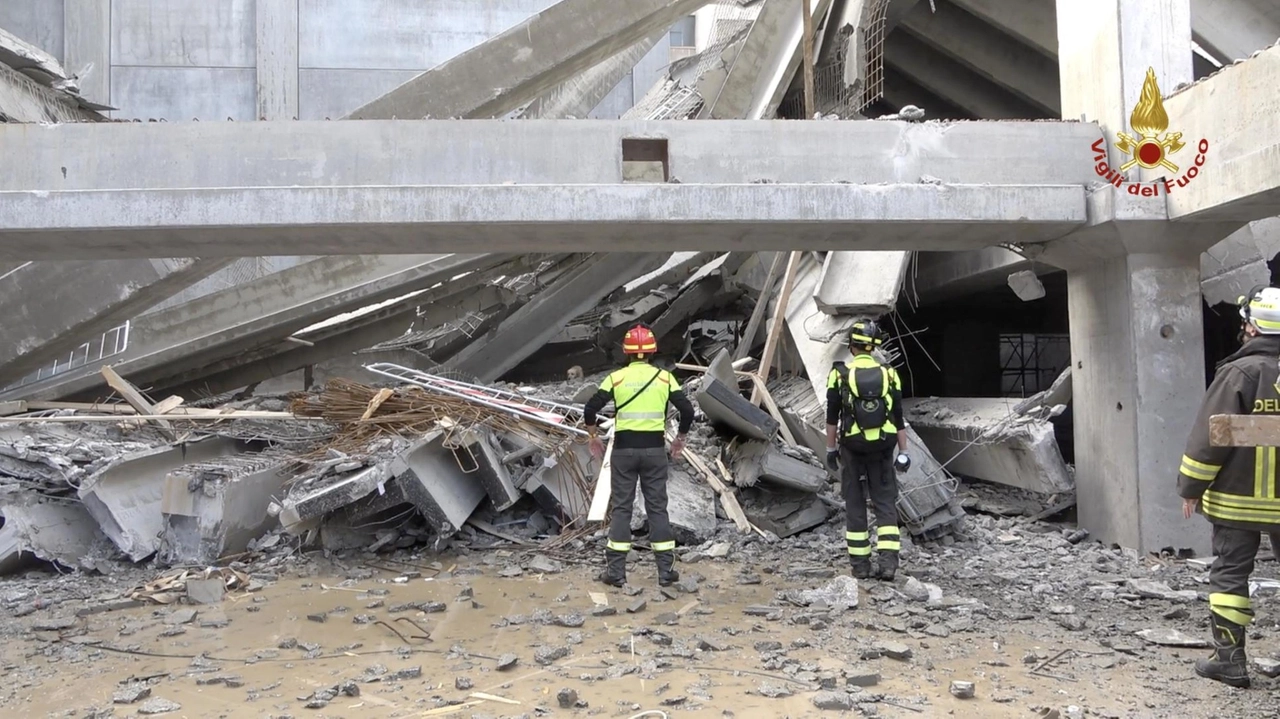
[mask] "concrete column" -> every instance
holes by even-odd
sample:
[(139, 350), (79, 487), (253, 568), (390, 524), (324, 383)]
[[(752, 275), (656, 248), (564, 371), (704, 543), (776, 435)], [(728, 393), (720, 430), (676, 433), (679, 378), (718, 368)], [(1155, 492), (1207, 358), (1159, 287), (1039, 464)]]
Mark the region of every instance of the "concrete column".
[(259, 120), (285, 120), (297, 118), (299, 112), (299, 73), (298, 0), (256, 0), (257, 111)]
[[(1076, 475), (1080, 523), (1098, 539), (1145, 551), (1174, 547), (1209, 552), (1207, 523), (1183, 520), (1174, 482), (1180, 457), (1204, 389), (1203, 335), (1198, 252), (1186, 251), (1186, 244), (1169, 241), (1167, 254), (1151, 254), (1163, 246), (1154, 237), (1173, 233), (1160, 221), (1129, 228), (1116, 217), (1135, 218), (1113, 211), (1108, 218), (1093, 218), (1117, 231), (1128, 254), (1115, 253), (1068, 265), (1069, 309), (1073, 380)], [(1057, 0), (1057, 19), (1063, 117), (1099, 122), (1111, 149), (1111, 164), (1121, 162), (1114, 144), (1117, 131), (1130, 132), (1128, 118), (1139, 98), (1148, 68), (1153, 68), (1164, 93), (1192, 79), (1190, 9), (1188, 0)], [(1148, 209), (1166, 217), (1156, 201)]]
[(68, 73), (78, 75), (82, 96), (96, 103), (110, 105), (111, 87), (110, 77), (111, 71), (111, 0), (65, 0), (64, 11), (64, 66)]
[(1198, 257), (1132, 253), (1068, 275), (1077, 494), (1080, 524), (1100, 540), (1151, 552), (1167, 547), (1195, 549), (1201, 555), (1210, 552), (1207, 522), (1183, 520), (1174, 482), (1180, 457), (1204, 389), (1203, 336)]

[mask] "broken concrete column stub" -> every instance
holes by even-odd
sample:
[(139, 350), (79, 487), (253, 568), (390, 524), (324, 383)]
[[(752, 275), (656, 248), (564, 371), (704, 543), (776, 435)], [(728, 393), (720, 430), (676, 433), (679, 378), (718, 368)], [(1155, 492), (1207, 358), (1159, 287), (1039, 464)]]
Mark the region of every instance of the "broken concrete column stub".
[(774, 444), (758, 441), (749, 441), (737, 444), (730, 458), (730, 467), (736, 485), (748, 487), (753, 486), (762, 481), (777, 487), (813, 493), (821, 491), (827, 484), (828, 473), (826, 469), (812, 465), (789, 456)]
[(404, 494), (428, 521), (429, 526), (442, 535), (449, 535), (461, 528), (485, 496), (485, 488), (471, 476), (465, 473), (453, 451), (444, 445), (444, 432), (436, 430), (416, 441), (392, 463), (391, 470)]

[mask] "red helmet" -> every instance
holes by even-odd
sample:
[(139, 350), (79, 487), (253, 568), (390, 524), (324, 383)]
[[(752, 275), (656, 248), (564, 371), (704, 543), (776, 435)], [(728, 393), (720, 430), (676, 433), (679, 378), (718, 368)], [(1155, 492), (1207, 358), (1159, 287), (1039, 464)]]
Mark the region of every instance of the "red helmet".
[(642, 325), (637, 325), (627, 332), (623, 340), (623, 350), (625, 354), (651, 354), (656, 352), (657, 348), (656, 337), (650, 329)]

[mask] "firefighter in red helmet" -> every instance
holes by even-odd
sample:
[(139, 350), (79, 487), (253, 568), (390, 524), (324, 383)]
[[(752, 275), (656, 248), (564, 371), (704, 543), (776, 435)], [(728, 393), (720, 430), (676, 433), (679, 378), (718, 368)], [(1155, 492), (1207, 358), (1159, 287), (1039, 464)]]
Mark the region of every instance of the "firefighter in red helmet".
[(602, 578), (603, 583), (620, 587), (626, 583), (626, 562), (631, 546), (631, 521), (637, 481), (643, 495), (650, 529), (649, 540), (657, 564), (659, 586), (669, 586), (680, 579), (674, 568), (675, 541), (667, 511), (667, 486), (668, 460), (665, 438), (667, 407), (672, 404), (679, 412), (678, 433), (671, 447), (671, 456), (679, 456), (694, 418), (693, 406), (672, 374), (649, 363), (657, 348), (657, 339), (649, 328), (638, 324), (627, 332), (623, 341), (623, 352), (632, 359), (629, 364), (607, 376), (585, 406), (584, 421), (591, 435), (590, 446), (592, 454), (599, 459), (604, 453), (604, 444), (597, 435), (598, 413), (611, 401), (615, 404), (614, 447), (611, 459), (611, 517), (606, 551), (606, 570)]

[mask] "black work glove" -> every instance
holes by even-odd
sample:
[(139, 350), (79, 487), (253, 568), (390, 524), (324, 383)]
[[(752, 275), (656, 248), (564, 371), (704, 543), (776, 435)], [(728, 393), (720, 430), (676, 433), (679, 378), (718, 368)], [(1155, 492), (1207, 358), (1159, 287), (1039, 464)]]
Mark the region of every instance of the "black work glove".
[(894, 468), (899, 473), (904, 473), (909, 470), (911, 463), (910, 457), (904, 452), (899, 452), (894, 461)]
[(829, 449), (826, 454), (827, 466), (833, 471), (838, 471), (839, 467), (839, 454), (838, 449)]

